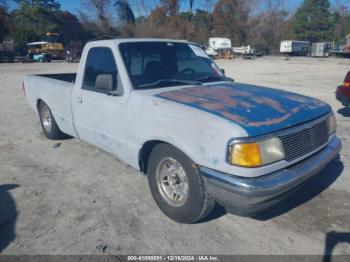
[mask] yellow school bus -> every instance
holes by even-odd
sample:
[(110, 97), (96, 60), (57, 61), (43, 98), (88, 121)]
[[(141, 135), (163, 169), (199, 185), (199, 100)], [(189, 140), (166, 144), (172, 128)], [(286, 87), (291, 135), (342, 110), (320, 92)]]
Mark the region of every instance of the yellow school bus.
[(45, 33), (47, 34), (43, 37), (43, 41), (30, 43), (27, 44), (28, 48), (28, 53), (29, 57), (32, 57), (37, 54), (46, 54), (55, 59), (62, 59), (64, 55), (64, 47), (61, 40), (60, 35), (59, 33)]

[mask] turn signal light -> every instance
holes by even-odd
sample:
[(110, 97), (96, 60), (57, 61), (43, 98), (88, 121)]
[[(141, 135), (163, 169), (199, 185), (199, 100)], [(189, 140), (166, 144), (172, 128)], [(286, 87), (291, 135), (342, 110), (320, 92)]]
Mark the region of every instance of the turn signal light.
[(243, 143), (239, 144), (234, 144), (231, 150), (230, 159), (231, 164), (246, 167), (257, 167), (262, 165), (262, 159), (261, 157), (259, 145), (256, 143)]

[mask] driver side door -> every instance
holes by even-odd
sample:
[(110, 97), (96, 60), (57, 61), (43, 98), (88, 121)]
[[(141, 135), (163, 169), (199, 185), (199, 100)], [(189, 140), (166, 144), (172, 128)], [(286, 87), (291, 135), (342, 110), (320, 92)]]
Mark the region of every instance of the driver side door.
[(112, 154), (118, 158), (124, 161), (125, 149), (125, 142), (126, 106), (127, 100), (123, 93), (124, 88), (120, 79), (113, 49), (108, 47), (92, 47), (87, 54), (81, 88), (75, 88), (72, 95), (72, 104), (74, 121), (77, 134), (80, 139), (106, 151)]

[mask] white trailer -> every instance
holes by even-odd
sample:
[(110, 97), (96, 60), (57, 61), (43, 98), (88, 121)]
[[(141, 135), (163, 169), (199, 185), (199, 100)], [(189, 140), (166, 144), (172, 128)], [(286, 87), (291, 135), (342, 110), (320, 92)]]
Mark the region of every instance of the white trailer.
[(308, 41), (300, 41), (288, 40), (284, 40), (286, 41), (282, 41), (280, 45), (280, 52), (287, 55), (305, 56), (309, 54), (310, 46), (310, 42)]
[(212, 37), (214, 38), (209, 38), (209, 48), (211, 48), (215, 50), (227, 49), (231, 49), (232, 47), (231, 40), (226, 38)]
[(331, 49), (332, 45), (331, 43), (323, 42), (321, 43), (313, 43), (312, 45), (311, 52), (311, 56), (314, 57), (328, 57)]
[(206, 52), (209, 56), (217, 58), (221, 58), (228, 59), (232, 58), (232, 47), (231, 40), (226, 38), (214, 37), (213, 38), (209, 38), (209, 46), (206, 50)]

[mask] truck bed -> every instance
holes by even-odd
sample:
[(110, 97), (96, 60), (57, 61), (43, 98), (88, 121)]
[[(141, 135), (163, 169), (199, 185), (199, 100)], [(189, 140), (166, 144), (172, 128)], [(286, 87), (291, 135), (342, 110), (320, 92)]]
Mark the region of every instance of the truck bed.
[(42, 77), (51, 78), (57, 80), (73, 83), (75, 83), (76, 75), (76, 73), (63, 73), (59, 74), (44, 74), (36, 75)]
[(64, 73), (60, 74), (51, 74), (29, 75), (25, 76), (24, 81), (24, 86), (26, 94), (26, 99), (28, 104), (33, 111), (38, 112), (38, 103), (41, 101), (49, 105), (51, 111), (62, 132), (74, 136), (75, 133), (73, 125), (71, 106), (71, 95), (74, 85), (76, 74), (74, 73)]

